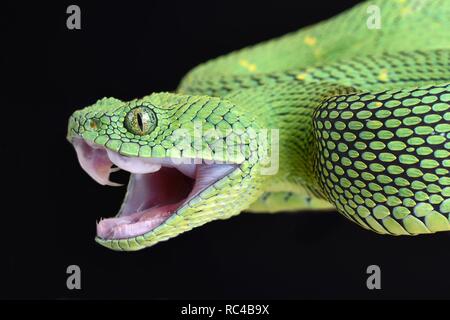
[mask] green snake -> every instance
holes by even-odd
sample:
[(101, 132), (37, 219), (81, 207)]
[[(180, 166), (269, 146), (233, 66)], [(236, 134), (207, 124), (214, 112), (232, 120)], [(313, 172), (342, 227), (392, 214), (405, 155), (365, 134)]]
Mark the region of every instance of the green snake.
[(121, 169), (131, 172), (126, 195), (118, 214), (113, 218), (104, 219), (97, 223), (97, 242), (111, 249), (130, 251), (145, 248), (214, 220), (225, 219), (243, 212), (273, 212), (311, 210), (334, 210), (365, 229), (388, 235), (418, 235), (450, 230), (450, 0), (378, 0), (362, 3), (330, 19), (275, 39), (216, 58), (196, 67), (186, 75), (175, 92), (154, 93), (128, 102), (113, 98), (103, 98), (92, 105), (74, 112), (69, 121), (67, 138), (75, 147), (81, 167), (102, 185), (117, 185), (108, 179), (111, 172)]

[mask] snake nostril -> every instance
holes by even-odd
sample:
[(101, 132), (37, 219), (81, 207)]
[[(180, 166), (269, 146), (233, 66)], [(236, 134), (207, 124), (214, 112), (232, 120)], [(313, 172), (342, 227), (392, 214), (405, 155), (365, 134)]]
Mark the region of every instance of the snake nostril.
[(99, 124), (98, 120), (94, 119), (91, 119), (87, 121), (86, 129), (90, 130), (95, 131), (99, 129)]

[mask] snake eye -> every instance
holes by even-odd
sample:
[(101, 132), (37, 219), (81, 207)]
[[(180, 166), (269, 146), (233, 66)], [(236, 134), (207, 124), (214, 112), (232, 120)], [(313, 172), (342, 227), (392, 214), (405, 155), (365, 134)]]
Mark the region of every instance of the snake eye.
[(156, 127), (157, 121), (155, 113), (149, 108), (145, 106), (141, 106), (135, 108), (128, 112), (125, 118), (125, 127), (131, 132), (137, 135), (145, 135), (149, 133)]

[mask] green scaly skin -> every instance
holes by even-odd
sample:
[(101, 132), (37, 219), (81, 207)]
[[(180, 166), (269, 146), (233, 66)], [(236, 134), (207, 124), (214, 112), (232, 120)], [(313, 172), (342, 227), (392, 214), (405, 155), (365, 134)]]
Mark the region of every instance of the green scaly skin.
[[(202, 192), (163, 223), (148, 233), (132, 238), (111, 240), (96, 238), (100, 244), (115, 250), (138, 250), (152, 245), (214, 220), (228, 218), (246, 210), (257, 212), (271, 212), (308, 209), (335, 209), (350, 220), (365, 228), (382, 234), (401, 235), (415, 235), (450, 230), (450, 36), (450, 1), (379, 0), (361, 4), (333, 18), (282, 37), (211, 60), (193, 69), (182, 81), (176, 93), (154, 93), (141, 99), (125, 102), (112, 98), (104, 99), (73, 114), (69, 122), (68, 139), (78, 136), (130, 157), (192, 157), (239, 163), (238, 168)], [(194, 134), (193, 121), (199, 121), (206, 128), (214, 128), (224, 132), (230, 129), (237, 130), (242, 153), (227, 157), (210, 152), (208, 140), (197, 150), (176, 150), (170, 136), (176, 128), (183, 128)], [(279, 171), (274, 175), (261, 174), (266, 158), (263, 151), (274, 146), (260, 144), (256, 138), (241, 133), (248, 129), (279, 129)], [(159, 120), (154, 130), (142, 136), (131, 133), (124, 125), (124, 119), (130, 110), (143, 105), (151, 107)], [(381, 10), (381, 29), (367, 29), (368, 5), (377, 5)], [(231, 148), (230, 142), (223, 139), (225, 148)]]

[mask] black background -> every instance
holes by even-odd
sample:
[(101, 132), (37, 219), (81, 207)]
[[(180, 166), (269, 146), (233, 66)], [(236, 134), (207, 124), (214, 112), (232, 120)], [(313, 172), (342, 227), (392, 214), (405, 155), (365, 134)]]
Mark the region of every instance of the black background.
[[(175, 89), (182, 76), (198, 63), (239, 48), (281, 35), (331, 16), (353, 5), (358, 1), (274, 1), (270, 3), (218, 1), (202, 2), (185, 1), (109, 2), (60, 2), (56, 4), (5, 3), (1, 8), (2, 74), (5, 80), (2, 97), (1, 151), (4, 162), (2, 178), (0, 298), (55, 298), (59, 299), (124, 298), (450, 298), (449, 234), (404, 238), (380, 236), (363, 230), (334, 213), (278, 214), (274, 215), (244, 214), (226, 221), (214, 222), (147, 249), (133, 253), (113, 252), (94, 243), (95, 220), (103, 216), (114, 216), (121, 202), (125, 190), (102, 187), (89, 178), (78, 165), (73, 149), (65, 138), (68, 117), (74, 110), (90, 104), (105, 95), (127, 100), (154, 92)], [(366, 267), (372, 264), (380, 265), (382, 272), (382, 291), (369, 291), (366, 287)], [(80, 265), (82, 272), (82, 290), (69, 291), (66, 287), (66, 267), (72, 264)], [(80, 5), (82, 15), (82, 29), (74, 31), (66, 29), (66, 7), (71, 4)]]

